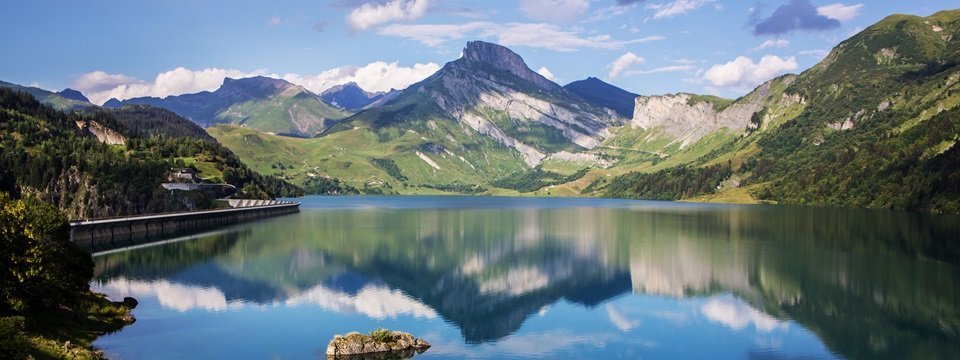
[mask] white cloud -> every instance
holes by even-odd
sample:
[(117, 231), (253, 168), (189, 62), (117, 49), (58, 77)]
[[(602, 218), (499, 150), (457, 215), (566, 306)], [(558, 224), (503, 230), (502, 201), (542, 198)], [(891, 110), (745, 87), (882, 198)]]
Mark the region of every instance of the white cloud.
[(459, 40), (469, 37), (491, 39), (503, 46), (524, 46), (547, 49), (557, 51), (575, 51), (582, 48), (605, 49), (618, 49), (628, 45), (663, 40), (663, 36), (656, 35), (627, 40), (615, 40), (605, 34), (582, 36), (578, 30), (564, 30), (557, 25), (544, 23), (513, 23), (501, 24), (490, 22), (469, 22), (461, 24), (422, 24), (404, 25), (398, 24), (390, 25), (380, 29), (379, 33), (385, 35), (406, 38), (418, 41), (429, 46), (438, 46), (448, 41)]
[(397, 20), (414, 20), (423, 16), (429, 6), (430, 0), (393, 0), (383, 4), (373, 3), (366, 3), (350, 12), (347, 17), (348, 24), (355, 30), (365, 30), (371, 27)]
[(750, 88), (768, 80), (781, 73), (797, 69), (798, 63), (794, 57), (785, 58), (781, 58), (777, 56), (768, 55), (761, 58), (760, 63), (754, 63), (752, 59), (742, 56), (724, 64), (713, 65), (704, 75), (704, 78), (716, 86), (727, 87)]
[(673, 72), (688, 71), (696, 69), (696, 67), (691, 65), (675, 65), (671, 66), (660, 67), (656, 68), (647, 70), (640, 70), (628, 71), (623, 74), (627, 76), (638, 75), (653, 74), (658, 73)]
[(758, 46), (759, 47), (754, 48), (754, 51), (757, 51), (768, 48), (783, 48), (789, 46), (790, 42), (785, 39), (768, 39)]
[(859, 15), (859, 10), (865, 5), (861, 4), (847, 5), (839, 3), (822, 6), (817, 8), (817, 14), (840, 21), (845, 21), (850, 20)]
[(101, 71), (96, 71), (79, 76), (71, 87), (82, 92), (95, 104), (101, 104), (111, 98), (124, 99), (146, 96), (164, 97), (181, 94), (215, 90), (221, 85), (225, 77), (242, 78), (263, 75), (264, 71), (247, 72), (231, 69), (209, 68), (195, 71), (180, 67), (172, 70), (159, 73), (152, 82), (143, 81), (123, 74), (111, 74)]
[(315, 75), (286, 74), (280, 75), (261, 70), (248, 72), (232, 69), (211, 68), (199, 70), (192, 70), (181, 67), (158, 74), (152, 82), (144, 81), (122, 74), (110, 74), (100, 70), (82, 75), (76, 79), (72, 87), (82, 92), (95, 104), (101, 104), (113, 97), (121, 100), (145, 96), (162, 97), (215, 90), (221, 86), (225, 77), (236, 78), (245, 78), (260, 75), (283, 79), (292, 83), (303, 86), (309, 90), (318, 93), (333, 86), (350, 82), (355, 82), (364, 89), (370, 91), (386, 91), (392, 89), (402, 89), (429, 76), (439, 70), (440, 66), (435, 63), (415, 64), (409, 67), (400, 66), (397, 62), (376, 61), (360, 67), (344, 66), (328, 70)]
[(519, 10), (527, 17), (536, 20), (553, 21), (570, 21), (579, 19), (589, 10), (590, 0), (520, 0)]
[(644, 63), (645, 59), (642, 58), (631, 52), (627, 52), (621, 56), (608, 66), (610, 69), (608, 76), (609, 79), (613, 79), (617, 77), (627, 69), (632, 66)]
[(544, 67), (540, 67), (537, 71), (537, 73), (551, 81), (556, 81), (556, 77), (555, 76), (548, 68)]
[(395, 62), (389, 63), (382, 61), (376, 61), (361, 67), (346, 66), (328, 70), (316, 75), (303, 76), (296, 74), (285, 74), (281, 78), (290, 82), (301, 85), (313, 92), (319, 93), (333, 86), (350, 82), (355, 82), (363, 89), (369, 91), (387, 91), (391, 89), (402, 89), (412, 84), (420, 81), (431, 75), (440, 69), (439, 65), (431, 62), (423, 64), (417, 63), (410, 67), (404, 67)]
[(652, 4), (648, 4), (647, 8), (656, 11), (652, 19), (668, 18), (681, 15), (701, 7), (706, 4), (715, 1), (713, 0), (674, 0), (666, 3)]
[(759, 331), (764, 332), (768, 332), (778, 329), (785, 329), (789, 326), (787, 322), (779, 320), (757, 310), (742, 301), (731, 296), (717, 296), (712, 298), (705, 304), (701, 307), (701, 311), (705, 317), (712, 321), (721, 323), (734, 330), (740, 330), (751, 324)]

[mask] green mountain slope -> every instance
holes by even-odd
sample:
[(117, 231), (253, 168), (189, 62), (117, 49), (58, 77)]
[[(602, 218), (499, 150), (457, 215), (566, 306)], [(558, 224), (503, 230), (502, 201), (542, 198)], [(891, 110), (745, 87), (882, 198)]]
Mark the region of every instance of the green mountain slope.
[(26, 86), (0, 81), (0, 87), (4, 88), (8, 88), (12, 90), (26, 92), (45, 104), (60, 110), (79, 110), (93, 105), (81, 94), (71, 89), (67, 89), (60, 93), (52, 92), (35, 87)]
[[(874, 207), (960, 213), (958, 156), (960, 84), (960, 11), (945, 11), (926, 17), (893, 15), (839, 44), (821, 63), (798, 75), (786, 75), (770, 80), (736, 101), (691, 94), (638, 97), (630, 121), (604, 120), (603, 111), (586, 104), (569, 114), (543, 112), (539, 104), (558, 104), (576, 97), (530, 74), (517, 55), (491, 44), (469, 45), (463, 57), (381, 105), (355, 115), (331, 127), (319, 137), (299, 144), (309, 150), (289, 151), (307, 156), (272, 155), (269, 145), (242, 158), (271, 158), (253, 162), (262, 166), (296, 162), (315, 170), (313, 175), (340, 178), (360, 189), (367, 183), (388, 183), (398, 193), (417, 193), (429, 184), (448, 184), (443, 190), (474, 193), (479, 186), (488, 194), (576, 195), (711, 201), (768, 202), (829, 206)], [(242, 146), (235, 129), (212, 132), (230, 147)], [(289, 143), (288, 139), (247, 131), (242, 136)], [(310, 176), (305, 169), (291, 175), (299, 180)], [(463, 157), (463, 161), (439, 162)]]
[[(207, 136), (193, 136), (203, 130), (183, 118), (172, 117), (169, 111), (139, 107), (128, 107), (117, 110), (91, 109), (81, 112), (62, 112), (40, 103), (27, 93), (0, 88), (0, 190), (17, 194), (31, 194), (59, 208), (71, 218), (76, 219), (194, 209), (214, 206), (212, 194), (164, 190), (159, 184), (166, 182), (171, 168), (194, 166), (208, 182), (232, 184), (240, 190), (240, 197), (261, 197), (303, 194), (302, 190), (273, 177), (264, 177), (250, 170), (231, 152)], [(164, 130), (158, 130), (156, 124), (164, 123)]]
[(313, 136), (330, 126), (337, 120), (347, 117), (350, 113), (327, 104), (317, 95), (301, 87), (282, 80), (262, 77), (239, 79), (225, 78), (222, 86), (215, 91), (180, 95), (163, 98), (147, 97), (130, 99), (122, 101), (111, 100), (106, 103), (105, 107), (118, 107), (129, 104), (140, 105), (149, 105), (170, 110), (203, 126), (225, 123), (242, 125), (268, 132), (288, 134), (298, 136)]
[[(745, 126), (738, 136), (718, 144), (716, 148), (694, 159), (689, 157), (670, 165), (700, 168), (680, 173), (663, 167), (641, 166), (639, 170), (649, 175), (631, 175), (595, 183), (592, 188), (608, 196), (648, 198), (653, 192), (672, 199), (727, 191), (738, 194), (726, 199), (757, 199), (784, 203), (829, 206), (874, 207), (960, 213), (960, 193), (955, 186), (960, 180), (958, 150), (955, 144), (960, 136), (957, 105), (960, 101), (960, 60), (957, 37), (960, 32), (960, 11), (945, 11), (926, 18), (896, 15), (889, 17), (841, 43), (819, 64), (799, 75), (778, 78), (728, 105), (728, 109), (753, 97), (758, 107), (750, 113), (739, 114), (734, 119)], [(678, 181), (685, 184), (684, 179), (709, 177), (710, 168), (731, 163), (734, 172), (728, 179), (713, 179), (714, 190), (683, 185), (679, 194), (675, 192)], [(677, 139), (667, 136), (667, 141), (646, 141), (667, 155), (654, 161), (664, 165), (684, 152), (670, 152)], [(741, 185), (750, 188), (747, 193), (740, 190)], [(607, 142), (624, 141), (615, 137)]]

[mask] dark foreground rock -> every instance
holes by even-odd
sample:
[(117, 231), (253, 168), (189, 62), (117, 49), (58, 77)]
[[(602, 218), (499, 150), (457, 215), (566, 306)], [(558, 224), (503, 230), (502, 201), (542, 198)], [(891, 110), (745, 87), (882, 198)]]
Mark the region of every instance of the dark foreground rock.
[(416, 338), (411, 334), (398, 331), (393, 331), (387, 336), (376, 339), (371, 336), (353, 332), (343, 335), (337, 335), (330, 341), (326, 353), (328, 358), (345, 359), (383, 360), (390, 359), (405, 359), (425, 351), (431, 345), (423, 339)]

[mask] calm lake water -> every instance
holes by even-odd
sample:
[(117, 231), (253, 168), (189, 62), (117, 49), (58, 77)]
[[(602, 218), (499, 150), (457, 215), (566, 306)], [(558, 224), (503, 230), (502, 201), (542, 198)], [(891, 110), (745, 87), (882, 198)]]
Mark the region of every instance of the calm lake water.
[(132, 296), (140, 300), (135, 323), (94, 343), (116, 359), (291, 359), (322, 358), (332, 335), (381, 327), (405, 330), (430, 341), (433, 347), (415, 359), (646, 358), (960, 358), (960, 218), (882, 211), (720, 205), (593, 199), (543, 199), (484, 197), (305, 197), (300, 214), (262, 220), (152, 246), (98, 254), (93, 289), (115, 297)]

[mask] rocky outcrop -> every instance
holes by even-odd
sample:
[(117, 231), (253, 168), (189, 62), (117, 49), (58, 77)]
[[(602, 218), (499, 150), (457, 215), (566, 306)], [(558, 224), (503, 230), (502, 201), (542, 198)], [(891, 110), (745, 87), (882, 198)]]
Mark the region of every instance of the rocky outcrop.
[(329, 343), (326, 352), (327, 358), (342, 359), (400, 359), (410, 357), (417, 353), (422, 353), (431, 346), (429, 343), (408, 333), (397, 331), (379, 333), (375, 331), (373, 336), (352, 332), (345, 335), (336, 335)]
[(725, 128), (737, 132), (744, 132), (751, 124), (751, 118), (767, 104), (774, 82), (782, 82), (787, 85), (793, 82), (796, 76), (787, 76), (766, 82), (750, 93), (719, 110), (717, 104), (710, 101), (695, 99), (693, 95), (683, 93), (660, 96), (642, 96), (637, 98), (634, 111), (634, 116), (630, 123), (635, 128), (639, 127), (645, 130), (659, 129), (679, 142), (681, 148), (694, 143), (705, 136), (717, 130)]
[(77, 127), (82, 131), (97, 138), (102, 143), (110, 145), (125, 145), (125, 139), (123, 135), (111, 129), (106, 127), (95, 121), (87, 121), (81, 120), (76, 122)]

